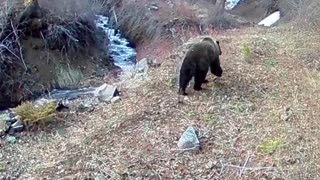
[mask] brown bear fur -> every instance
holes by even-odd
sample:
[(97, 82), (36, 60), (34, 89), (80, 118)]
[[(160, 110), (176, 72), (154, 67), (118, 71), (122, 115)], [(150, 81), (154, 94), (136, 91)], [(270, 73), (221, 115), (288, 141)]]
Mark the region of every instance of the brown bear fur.
[(202, 41), (197, 43), (192, 46), (186, 54), (183, 61), (180, 71), (179, 86), (179, 94), (186, 95), (188, 94), (185, 91), (187, 86), (194, 75), (195, 84), (193, 88), (198, 91), (203, 89), (201, 87), (202, 83), (207, 83), (206, 76), (208, 72), (209, 68), (210, 68), (212, 74), (213, 74), (221, 78), (223, 71), (220, 65), (220, 61), (219, 57), (222, 53), (220, 48), (219, 41), (216, 41), (206, 36)]

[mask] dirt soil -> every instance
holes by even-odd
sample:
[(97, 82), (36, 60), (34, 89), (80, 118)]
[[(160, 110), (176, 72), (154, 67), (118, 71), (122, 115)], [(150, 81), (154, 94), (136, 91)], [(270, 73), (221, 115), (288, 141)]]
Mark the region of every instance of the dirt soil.
[[(20, 177), (17, 179), (79, 179), (92, 178), (103, 175), (109, 179), (306, 179), (319, 179), (320, 173), (319, 131), (320, 73), (316, 68), (320, 36), (313, 33), (303, 34), (288, 28), (246, 28), (210, 34), (214, 38), (219, 39), (223, 53), (221, 60), (224, 73), (222, 78), (216, 79), (213, 75), (209, 75), (210, 83), (205, 86), (206, 90), (199, 92), (188, 89), (190, 95), (184, 98), (184, 104), (178, 104), (177, 88), (172, 78), (176, 77), (176, 63), (181, 61), (189, 43), (200, 41), (200, 36), (177, 48), (174, 53), (167, 56), (161, 67), (149, 70), (149, 79), (141, 83), (131, 82), (138, 87), (131, 87), (130, 80), (119, 87), (123, 94), (122, 101), (112, 104), (100, 104), (92, 113), (70, 113), (44, 130), (23, 133), (17, 143), (11, 144), (2, 139), (0, 141), (0, 173), (5, 177)], [(189, 125), (197, 126), (201, 137), (202, 151), (195, 153), (177, 151), (177, 142), (180, 136)]]
[(45, 44), (42, 39), (36, 38), (32, 38), (28, 37), (28, 39), (24, 40), (22, 44), (24, 45), (26, 63), (32, 68), (32, 73), (35, 78), (33, 80), (39, 84), (39, 86), (35, 86), (32, 90), (34, 92), (40, 91), (45, 89), (60, 88), (77, 88), (80, 82), (89, 77), (95, 74), (98, 69), (104, 69), (108, 70), (110, 64), (107, 59), (109, 58), (101, 59), (106, 52), (102, 52), (93, 48), (87, 51), (91, 54), (83, 54), (79, 53), (76, 55), (72, 55), (68, 56), (64, 55), (58, 50), (49, 50), (45, 48)]

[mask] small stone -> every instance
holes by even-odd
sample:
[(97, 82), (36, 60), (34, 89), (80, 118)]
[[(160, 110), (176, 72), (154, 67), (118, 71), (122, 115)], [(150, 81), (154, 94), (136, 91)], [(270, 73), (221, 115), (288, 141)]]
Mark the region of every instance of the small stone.
[(156, 10), (154, 11), (159, 10), (159, 7), (154, 5), (153, 5), (149, 6), (150, 11), (151, 10)]
[[(1, 162), (0, 163), (0, 172), (5, 172), (6, 170), (6, 164)], [(1, 179), (1, 178), (0, 177), (0, 179)]]
[(22, 132), (24, 129), (24, 125), (23, 123), (19, 118), (16, 122), (11, 125), (9, 130), (9, 134), (12, 135), (16, 133)]
[(82, 103), (78, 106), (77, 111), (80, 112), (93, 112), (95, 108), (91, 103)]
[(12, 144), (13, 144), (17, 142), (17, 138), (14, 136), (7, 136), (6, 141)]
[(178, 56), (176, 54), (172, 54), (172, 56), (171, 54), (169, 58), (172, 59), (174, 59)]
[(111, 100), (111, 103), (115, 103), (121, 100), (119, 96), (115, 96), (117, 97), (113, 97)]
[(9, 127), (6, 121), (2, 120), (0, 120), (0, 136), (6, 135), (4, 134), (8, 131)]
[(289, 108), (291, 107), (287, 107), (285, 110), (285, 112), (282, 116), (282, 119), (285, 121), (289, 121), (290, 119), (293, 115), (293, 113), (291, 109)]
[(100, 174), (96, 177), (95, 176), (95, 180), (107, 180), (107, 179), (104, 175)]
[(200, 148), (200, 143), (198, 137), (198, 131), (193, 127), (188, 127), (187, 129), (182, 135), (179, 140), (178, 144), (178, 148), (182, 150), (187, 149), (199, 150)]
[(110, 102), (112, 98), (118, 95), (119, 95), (119, 91), (118, 91), (116, 86), (108, 85), (109, 84), (105, 84), (101, 86), (97, 89), (96, 97), (97, 95), (98, 97), (98, 99), (103, 102)]
[(135, 67), (135, 71), (139, 73), (142, 73), (147, 71), (148, 69), (148, 65), (152, 64), (153, 62), (152, 60), (147, 58), (144, 58), (140, 60), (136, 63)]

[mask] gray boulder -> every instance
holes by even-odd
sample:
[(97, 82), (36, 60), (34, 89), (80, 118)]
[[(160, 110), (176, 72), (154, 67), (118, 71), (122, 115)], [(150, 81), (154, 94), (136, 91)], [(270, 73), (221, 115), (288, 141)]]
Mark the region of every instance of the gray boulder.
[(118, 95), (119, 95), (119, 91), (118, 91), (116, 86), (111, 85), (107, 84), (103, 84), (103, 85), (98, 88), (97, 87), (96, 94), (96, 95), (100, 101), (105, 102), (110, 102), (112, 99), (114, 97)]
[(178, 148), (181, 150), (200, 150), (200, 142), (198, 136), (198, 131), (193, 127), (188, 127), (187, 129), (182, 135), (179, 140), (178, 144)]

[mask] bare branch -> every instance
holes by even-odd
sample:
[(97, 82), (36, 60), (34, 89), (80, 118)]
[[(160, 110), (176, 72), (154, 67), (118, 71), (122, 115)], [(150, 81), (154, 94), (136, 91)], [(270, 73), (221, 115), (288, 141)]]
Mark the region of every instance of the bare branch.
[(27, 69), (27, 67), (23, 57), (22, 49), (18, 35), (16, 30), (13, 24), (12, 20), (10, 21), (13, 32), (16, 38), (16, 41), (18, 45), (20, 54), (20, 59), (22, 62), (25, 68), (26, 71)]

